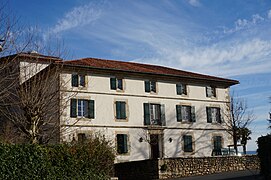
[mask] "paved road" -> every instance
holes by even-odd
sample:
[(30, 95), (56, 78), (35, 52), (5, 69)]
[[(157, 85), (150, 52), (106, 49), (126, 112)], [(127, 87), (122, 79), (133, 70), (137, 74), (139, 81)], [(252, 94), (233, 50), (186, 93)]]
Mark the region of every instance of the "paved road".
[(264, 178), (263, 177), (259, 175), (259, 170), (246, 170), (246, 171), (228, 172), (215, 174), (202, 176), (196, 176), (192, 177), (180, 178), (170, 179), (173, 180), (264, 180)]

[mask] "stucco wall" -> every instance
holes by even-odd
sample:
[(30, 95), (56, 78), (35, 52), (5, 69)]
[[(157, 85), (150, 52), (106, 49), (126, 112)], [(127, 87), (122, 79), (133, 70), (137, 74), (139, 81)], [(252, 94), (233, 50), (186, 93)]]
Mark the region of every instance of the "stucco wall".
[[(188, 95), (176, 95), (176, 82), (163, 80), (158, 80), (157, 85), (157, 93), (145, 93), (144, 88), (144, 81), (148, 78), (138, 77), (134, 78), (122, 76), (124, 87), (124, 91), (110, 90), (110, 77), (115, 77), (108, 74), (98, 74), (86, 72), (79, 72), (86, 75), (87, 86), (79, 88), (71, 86), (71, 72), (61, 73), (61, 80), (63, 85), (62, 90), (70, 97), (84, 99), (90, 99), (95, 101), (95, 119), (80, 118), (70, 118), (70, 113), (69, 102), (61, 118), (61, 122), (64, 128), (66, 125), (69, 129), (69, 133), (64, 133), (62, 137), (63, 141), (70, 141), (77, 138), (77, 134), (81, 132), (99, 132), (112, 139), (113, 144), (115, 145), (115, 138), (117, 133), (124, 133), (128, 135), (129, 145), (129, 153), (124, 155), (117, 155), (116, 162), (130, 161), (148, 159), (150, 158), (150, 145), (147, 141), (148, 135), (147, 126), (144, 126), (144, 114), (143, 103), (150, 103), (165, 104), (166, 126), (163, 127), (163, 157), (173, 157), (210, 156), (213, 148), (212, 139), (213, 135), (219, 135), (223, 136), (222, 146), (226, 147), (232, 142), (230, 136), (224, 129), (226, 128), (225, 123), (220, 124), (214, 123), (207, 123), (206, 106), (220, 107), (224, 111), (226, 102), (228, 102), (229, 88), (218, 87), (216, 90), (217, 98), (207, 98), (204, 84), (201, 85), (193, 83), (187, 85)], [(177, 122), (176, 117), (176, 104), (181, 104), (195, 106), (196, 114), (196, 123)], [(115, 115), (115, 106), (114, 102), (119, 100), (127, 102), (127, 119), (123, 121), (116, 120)], [(183, 147), (182, 136), (186, 134), (192, 135), (195, 142), (193, 153), (183, 153)], [(143, 142), (139, 142), (139, 137), (143, 137)], [(222, 112), (223, 120), (226, 121), (226, 118)], [(173, 142), (168, 142), (170, 137)]]

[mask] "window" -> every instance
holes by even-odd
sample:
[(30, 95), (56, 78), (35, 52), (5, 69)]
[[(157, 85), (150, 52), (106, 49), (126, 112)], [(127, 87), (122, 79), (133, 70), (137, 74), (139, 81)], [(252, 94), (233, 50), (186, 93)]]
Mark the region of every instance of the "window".
[(207, 122), (210, 123), (220, 123), (222, 122), (221, 117), (220, 108), (216, 107), (206, 107), (207, 115)]
[(187, 95), (187, 86), (185, 84), (179, 83), (177, 84), (176, 85), (176, 89), (177, 95)]
[(117, 150), (118, 154), (124, 154), (128, 153), (128, 143), (127, 145), (128, 138), (127, 134), (117, 134)]
[(90, 118), (94, 118), (94, 100), (77, 99), (71, 99), (71, 103), (70, 116), (73, 117), (81, 117)]
[(116, 119), (126, 119), (126, 102), (120, 101), (116, 101)]
[(165, 126), (165, 107), (164, 105), (156, 104), (144, 103), (144, 125), (161, 125)]
[(192, 136), (190, 135), (185, 135), (183, 136), (184, 146), (184, 152), (193, 152), (193, 147)]
[(214, 136), (213, 139), (213, 147), (212, 156), (215, 156), (224, 154), (224, 151), (222, 154), (223, 149), (222, 151), (222, 137), (220, 136)]
[(86, 134), (84, 133), (79, 133), (77, 134), (78, 140), (78, 142), (82, 143), (86, 141), (87, 139)]
[(123, 80), (118, 78), (110, 78), (110, 86), (111, 90), (123, 90)]
[(154, 81), (145, 81), (145, 92), (156, 92), (156, 82)]
[(71, 80), (72, 84), (72, 87), (85, 87), (86, 85), (85, 79), (85, 75), (72, 74), (72, 82)]
[(216, 88), (212, 86), (207, 86), (206, 89), (206, 97), (216, 97)]
[(213, 137), (213, 141), (214, 145), (213, 143), (214, 149), (215, 150), (221, 150), (222, 146), (222, 137), (220, 136), (215, 136)]
[(195, 108), (194, 106), (190, 106), (176, 105), (176, 110), (177, 122), (194, 122), (196, 121), (195, 112)]

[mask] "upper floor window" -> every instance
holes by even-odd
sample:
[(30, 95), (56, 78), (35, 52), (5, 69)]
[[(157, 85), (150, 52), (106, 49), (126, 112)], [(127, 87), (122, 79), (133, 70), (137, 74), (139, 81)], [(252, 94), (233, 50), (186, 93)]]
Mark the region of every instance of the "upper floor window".
[(196, 121), (195, 112), (195, 108), (196, 107), (192, 106), (176, 105), (176, 112), (177, 118), (177, 122), (194, 122)]
[(127, 134), (117, 134), (117, 153), (120, 154), (124, 154), (128, 153), (128, 145), (127, 140), (128, 142), (128, 138)]
[(156, 92), (156, 82), (154, 81), (145, 81), (145, 92)]
[(73, 74), (72, 75), (72, 79), (71, 84), (72, 82), (72, 87), (85, 87), (86, 86), (85, 75)]
[(177, 95), (187, 95), (187, 88), (186, 84), (179, 83), (177, 84), (176, 85), (176, 89)]
[(144, 125), (163, 125), (164, 127), (165, 123), (165, 107), (164, 105), (156, 104), (144, 103)]
[(216, 107), (206, 107), (207, 115), (207, 122), (210, 123), (220, 123), (222, 122), (221, 117), (220, 108)]
[(80, 117), (91, 118), (95, 118), (94, 115), (95, 114), (94, 109), (94, 100), (77, 99), (71, 99), (70, 113), (70, 117)]
[(126, 102), (124, 101), (116, 101), (116, 119), (125, 119), (127, 118), (126, 113)]
[(216, 97), (216, 88), (212, 86), (206, 86), (206, 97)]
[(111, 77), (113, 78), (110, 78), (110, 86), (111, 90), (123, 90), (123, 79), (117, 78), (113, 77), (115, 78)]
[(190, 135), (184, 135), (183, 138), (184, 148), (184, 152), (193, 152), (193, 145), (192, 136)]

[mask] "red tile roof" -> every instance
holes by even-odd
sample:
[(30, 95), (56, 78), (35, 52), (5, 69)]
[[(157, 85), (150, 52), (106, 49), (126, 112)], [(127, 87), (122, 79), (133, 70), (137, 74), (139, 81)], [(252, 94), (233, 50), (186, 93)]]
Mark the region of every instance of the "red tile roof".
[(113, 70), (124, 71), (140, 73), (143, 73), (159, 75), (170, 75), (168, 76), (191, 78), (195, 79), (217, 81), (223, 83), (225, 83), (231, 85), (238, 84), (239, 82), (235, 80), (228, 79), (212, 76), (195, 73), (176, 69), (160, 66), (156, 65), (144, 64), (140, 63), (128, 62), (112, 60), (107, 60), (95, 58), (82, 58), (84, 59), (75, 60), (63, 61), (63, 63), (67, 65), (78, 66), (89, 67), (103, 69)]

